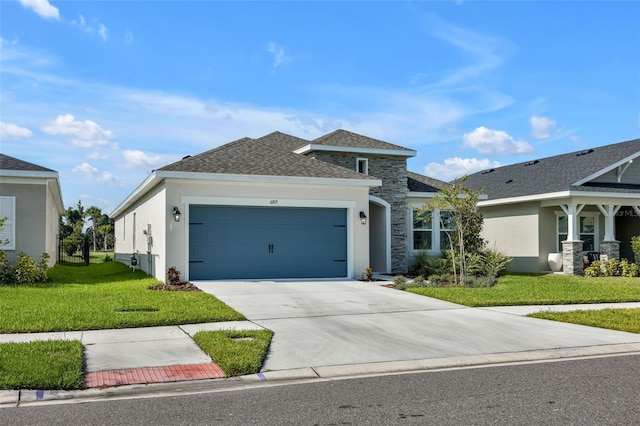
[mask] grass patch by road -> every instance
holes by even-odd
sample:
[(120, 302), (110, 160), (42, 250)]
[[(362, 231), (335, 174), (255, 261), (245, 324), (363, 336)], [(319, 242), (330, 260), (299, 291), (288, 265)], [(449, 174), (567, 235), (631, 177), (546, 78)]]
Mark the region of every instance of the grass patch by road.
[(87, 266), (71, 266), (57, 265), (49, 270), (50, 282), (44, 283), (0, 286), (0, 333), (35, 332), (122, 328), (238, 320), (246, 318), (214, 297), (200, 291), (182, 292), (150, 291), (148, 287), (159, 283), (139, 270), (135, 272), (125, 265), (117, 262), (91, 263)]
[(527, 315), (531, 317), (552, 320), (595, 327), (604, 328), (640, 334), (640, 309), (605, 309), (603, 310), (584, 310), (565, 312), (540, 312)]
[(37, 341), (26, 343), (6, 343), (0, 344), (0, 389), (36, 389), (40, 390), (59, 389), (66, 390), (83, 388), (83, 345), (78, 341)]
[(235, 331), (231, 330), (223, 330), (219, 331), (202, 331), (194, 335), (194, 341), (218, 364), (228, 377), (258, 373), (266, 356), (273, 334), (270, 330)]
[(472, 307), (487, 306), (548, 304), (568, 304), (640, 301), (640, 278), (606, 277), (592, 278), (555, 274), (534, 275), (514, 274), (510, 274), (499, 278), (498, 282), (494, 287), (482, 288), (446, 287), (435, 288), (423, 287), (406, 289), (407, 291)]

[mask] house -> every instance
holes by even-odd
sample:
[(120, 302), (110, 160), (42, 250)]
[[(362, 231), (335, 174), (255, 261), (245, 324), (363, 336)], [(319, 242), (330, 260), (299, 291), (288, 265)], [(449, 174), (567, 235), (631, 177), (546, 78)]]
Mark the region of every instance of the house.
[(513, 258), (510, 269), (515, 271), (532, 272), (550, 271), (549, 254), (561, 253), (564, 274), (583, 274), (584, 253), (598, 252), (612, 258), (634, 259), (629, 239), (640, 232), (640, 139), (628, 141), (482, 171), (468, 176), (464, 184), (474, 189), (481, 189), (489, 198), (477, 203), (484, 218), (483, 236), (493, 245)]
[(46, 252), (50, 255), (49, 263), (51, 267), (57, 261), (57, 237), (59, 230), (59, 220), (64, 211), (58, 172), (0, 153), (0, 218), (6, 218), (0, 236), (0, 241), (8, 240), (8, 244), (0, 245), (1, 249), (5, 251), (10, 262), (15, 263), (18, 253), (23, 252), (37, 260)]
[(381, 273), (406, 273), (413, 253), (422, 249), (437, 254), (441, 248), (438, 220), (414, 220), (414, 211), (446, 183), (407, 171), (406, 159), (416, 155), (414, 150), (343, 130), (338, 130), (311, 141), (277, 132), (256, 139), (243, 138), (165, 166), (152, 172), (111, 214), (115, 221), (116, 260), (127, 263), (134, 257), (136, 266), (163, 281), (168, 267), (175, 266), (187, 279), (359, 278), (368, 266)]

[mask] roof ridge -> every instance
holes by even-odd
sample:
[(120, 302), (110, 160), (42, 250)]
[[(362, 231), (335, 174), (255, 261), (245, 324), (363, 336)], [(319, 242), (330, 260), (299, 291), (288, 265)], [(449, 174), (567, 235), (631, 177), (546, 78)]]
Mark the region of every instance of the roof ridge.
[[(0, 170), (12, 170), (35, 171), (42, 171), (53, 172), (58, 173), (55, 170), (33, 163), (11, 156), (6, 154), (0, 153)], [(6, 168), (7, 165), (12, 166), (11, 168)]]

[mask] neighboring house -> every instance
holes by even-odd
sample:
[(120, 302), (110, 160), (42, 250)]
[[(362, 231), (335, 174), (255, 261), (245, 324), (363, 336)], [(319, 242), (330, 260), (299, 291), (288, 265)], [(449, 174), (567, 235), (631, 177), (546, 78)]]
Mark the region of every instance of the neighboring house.
[(248, 279), (336, 277), (341, 278), (359, 278), (367, 266), (384, 273), (406, 273), (411, 255), (420, 249), (435, 254), (440, 251), (440, 232), (437, 220), (414, 221), (412, 210), (419, 207), (445, 183), (406, 171), (406, 159), (417, 154), (412, 150), (340, 129), (311, 141), (276, 132), (257, 139), (244, 138), (155, 170), (110, 215), (115, 219), (116, 259), (128, 263), (134, 254), (139, 267), (163, 281), (168, 267), (175, 266), (186, 279)]
[(0, 245), (0, 249), (4, 250), (10, 262), (15, 263), (18, 253), (23, 252), (37, 260), (46, 252), (50, 257), (49, 263), (51, 267), (57, 260), (57, 237), (59, 230), (59, 219), (64, 210), (58, 174), (56, 171), (6, 155), (0, 153), (0, 217), (7, 218), (0, 233), (0, 241), (8, 240), (8, 244)]
[(629, 141), (482, 171), (469, 176), (464, 184), (474, 189), (481, 189), (489, 198), (478, 203), (484, 218), (483, 236), (494, 246), (514, 258), (509, 268), (515, 271), (536, 272), (549, 271), (548, 258), (549, 253), (561, 253), (564, 272), (568, 274), (579, 274), (583, 273), (584, 253), (599, 252), (613, 258), (634, 259), (629, 238), (640, 233), (640, 139)]

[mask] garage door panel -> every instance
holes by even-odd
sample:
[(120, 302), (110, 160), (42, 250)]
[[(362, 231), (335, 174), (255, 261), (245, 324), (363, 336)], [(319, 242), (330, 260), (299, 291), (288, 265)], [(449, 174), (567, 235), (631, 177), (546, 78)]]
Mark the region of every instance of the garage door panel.
[(274, 208), (215, 206), (190, 206), (189, 242), (190, 279), (208, 279), (245, 278), (249, 279), (272, 278), (302, 278), (343, 277), (347, 275), (346, 262), (347, 252), (346, 209)]

